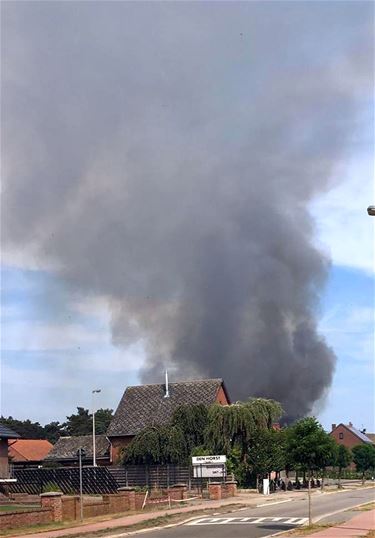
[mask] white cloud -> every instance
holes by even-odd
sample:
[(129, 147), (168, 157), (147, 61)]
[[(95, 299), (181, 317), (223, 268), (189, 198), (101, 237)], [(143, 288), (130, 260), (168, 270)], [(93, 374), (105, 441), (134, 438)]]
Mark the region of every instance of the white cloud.
[(82, 325), (74, 324), (59, 324), (35, 322), (31, 320), (25, 321), (17, 321), (8, 323), (5, 329), (2, 330), (2, 338), (1, 345), (2, 349), (14, 351), (21, 350), (33, 351), (56, 350), (65, 350), (96, 346), (101, 347), (110, 343), (110, 337), (109, 330), (91, 330)]
[(341, 174), (341, 182), (334, 188), (314, 201), (310, 207), (311, 212), (316, 221), (316, 241), (331, 257), (334, 264), (360, 269), (372, 273), (375, 269), (374, 249), (375, 227), (375, 218), (368, 216), (366, 210), (368, 206), (375, 203), (374, 178), (372, 160), (363, 158), (354, 159), (346, 170), (339, 170), (336, 175)]

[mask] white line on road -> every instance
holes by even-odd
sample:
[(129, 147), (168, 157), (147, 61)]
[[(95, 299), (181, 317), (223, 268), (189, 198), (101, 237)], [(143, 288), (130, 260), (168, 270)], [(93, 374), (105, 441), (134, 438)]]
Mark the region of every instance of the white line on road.
[(256, 508), (258, 508), (268, 506), (273, 506), (278, 504), (282, 504), (287, 502), (291, 502), (292, 500), (290, 497), (289, 499), (281, 500), (282, 501), (269, 502), (257, 505), (256, 504)]
[(217, 525), (240, 524), (244, 524), (255, 525), (263, 523), (270, 523), (268, 524), (276, 523), (284, 525), (290, 525), (295, 526), (304, 524), (307, 520), (307, 518), (295, 517), (271, 517), (265, 516), (263, 517), (233, 517), (219, 518), (205, 517), (193, 520), (186, 523), (187, 526)]

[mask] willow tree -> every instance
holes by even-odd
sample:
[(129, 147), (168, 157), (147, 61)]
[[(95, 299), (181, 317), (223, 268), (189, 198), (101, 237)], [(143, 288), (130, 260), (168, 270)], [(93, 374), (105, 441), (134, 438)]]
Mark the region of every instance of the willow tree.
[(148, 464), (156, 464), (179, 463), (186, 461), (189, 456), (184, 436), (181, 430), (175, 426), (152, 426), (145, 429), (137, 435), (133, 439), (126, 449), (123, 455), (123, 463)]
[(277, 401), (260, 398), (256, 398), (243, 402), (237, 402), (228, 406), (213, 405), (209, 410), (208, 417), (208, 425), (206, 429), (206, 445), (216, 452), (222, 451), (227, 454), (236, 446), (240, 449), (242, 459), (245, 459), (249, 446), (259, 431), (272, 429), (273, 424), (282, 416), (283, 412), (281, 405)]
[(183, 435), (185, 441), (188, 454), (190, 455), (195, 448), (203, 445), (205, 439), (204, 434), (208, 424), (208, 406), (201, 404), (188, 404), (179, 406), (173, 414), (171, 422), (172, 426), (179, 428)]

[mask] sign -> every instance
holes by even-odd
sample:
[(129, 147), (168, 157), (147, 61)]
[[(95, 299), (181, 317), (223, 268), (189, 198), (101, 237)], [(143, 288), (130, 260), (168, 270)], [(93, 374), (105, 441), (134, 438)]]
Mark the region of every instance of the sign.
[(194, 465), (193, 468), (194, 478), (221, 478), (225, 477), (225, 464), (220, 464), (218, 465)]
[(209, 455), (207, 456), (200, 456), (192, 457), (192, 464), (193, 466), (197, 466), (201, 465), (206, 466), (212, 464), (221, 464), (226, 463), (226, 456), (224, 455)]

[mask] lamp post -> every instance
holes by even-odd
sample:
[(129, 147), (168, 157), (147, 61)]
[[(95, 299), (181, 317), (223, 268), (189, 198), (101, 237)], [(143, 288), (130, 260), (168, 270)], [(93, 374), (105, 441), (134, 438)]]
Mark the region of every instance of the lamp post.
[(375, 207), (374, 205), (370, 205), (369, 207), (368, 205), (367, 212), (370, 217), (371, 216), (375, 216)]
[(83, 521), (83, 488), (82, 467), (82, 461), (85, 457), (86, 455), (84, 450), (81, 446), (77, 451), (77, 455), (79, 460), (79, 480), (80, 500), (80, 520)]
[(94, 394), (102, 392), (101, 391), (101, 389), (96, 389), (92, 390), (92, 415), (93, 419), (92, 421), (93, 449), (93, 466), (95, 467), (97, 466), (96, 461), (96, 452), (95, 433), (95, 411), (94, 398)]

